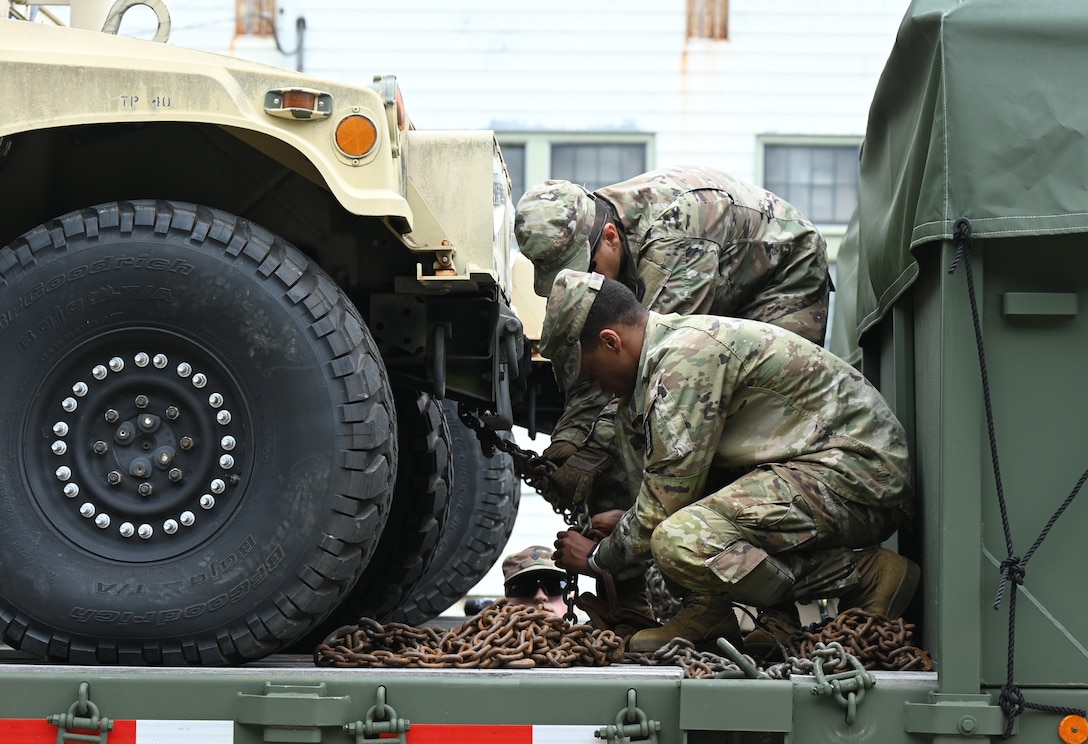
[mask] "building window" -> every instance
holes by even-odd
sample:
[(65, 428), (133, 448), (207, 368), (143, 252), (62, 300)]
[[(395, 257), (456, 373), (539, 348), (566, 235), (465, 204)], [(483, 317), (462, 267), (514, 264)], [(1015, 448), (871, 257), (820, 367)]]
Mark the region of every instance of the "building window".
[(637, 132), (611, 133), (582, 133), (531, 131), (522, 132), (498, 131), (497, 135), (511, 183), (512, 197), (516, 203), (530, 186), (549, 179), (565, 179), (593, 190), (631, 178), (652, 168), (653, 138), (651, 134)]
[(859, 146), (855, 144), (796, 144), (766, 143), (763, 149), (763, 186), (792, 204), (817, 225), (845, 225), (849, 220), (857, 203)]
[(728, 40), (728, 18), (729, 0), (687, 0), (687, 39)]
[(646, 149), (644, 144), (574, 143), (568, 144), (553, 144), (551, 158), (551, 178), (560, 178), (582, 185), (590, 191), (628, 179), (645, 171), (646, 161)]
[(275, 22), (276, 4), (275, 0), (236, 0), (236, 35), (267, 37), (273, 36), (275, 32)]
[(524, 192), (526, 188), (526, 146), (522, 144), (509, 144), (500, 146), (511, 184), (512, 195), (515, 202)]

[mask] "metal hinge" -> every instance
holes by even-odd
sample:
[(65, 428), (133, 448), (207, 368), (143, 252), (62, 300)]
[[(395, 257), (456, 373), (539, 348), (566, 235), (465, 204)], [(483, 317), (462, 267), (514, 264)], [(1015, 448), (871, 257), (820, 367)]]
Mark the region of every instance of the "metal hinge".
[[(988, 737), (1003, 737), (1006, 724), (1005, 714), (999, 706), (993, 705), (989, 696), (982, 694), (945, 694), (930, 692), (928, 703), (905, 703), (905, 731), (909, 733), (949, 736), (971, 737), (973, 741), (982, 741)], [(1018, 733), (1018, 726), (1014, 721), (1013, 733)]]

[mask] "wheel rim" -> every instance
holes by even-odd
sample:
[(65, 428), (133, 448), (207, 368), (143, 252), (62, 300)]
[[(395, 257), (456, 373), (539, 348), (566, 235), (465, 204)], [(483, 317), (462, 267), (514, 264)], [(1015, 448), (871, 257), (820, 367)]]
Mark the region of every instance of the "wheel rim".
[(211, 538), (238, 510), (252, 472), (252, 414), (237, 381), (212, 353), (179, 334), (157, 329), (127, 328), (103, 332), (59, 357), (43, 376), (23, 425), (25, 474), (31, 499), (54, 530), (82, 550), (104, 558), (135, 562), (159, 561), (192, 550)]

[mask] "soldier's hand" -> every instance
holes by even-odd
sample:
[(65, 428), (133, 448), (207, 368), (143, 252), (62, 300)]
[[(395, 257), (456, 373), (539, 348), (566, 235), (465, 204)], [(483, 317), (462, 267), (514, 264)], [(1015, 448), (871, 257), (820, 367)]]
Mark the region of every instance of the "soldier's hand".
[(559, 568), (569, 571), (586, 575), (595, 575), (589, 566), (587, 557), (596, 545), (594, 541), (583, 535), (575, 529), (558, 532), (554, 545), (555, 549), (552, 559)]
[(550, 476), (549, 483), (545, 488), (543, 495), (552, 505), (562, 509), (572, 509), (581, 505), (591, 493), (595, 479), (609, 466), (611, 459), (607, 453), (588, 448), (583, 448), (577, 450), (566, 459), (563, 465)]
[(551, 443), (542, 453), (542, 457), (554, 463), (557, 467), (563, 465), (569, 457), (573, 455), (578, 451), (578, 447), (572, 443), (567, 441), (559, 440)]
[(620, 509), (614, 509), (593, 515), (591, 518), (591, 528), (605, 536), (610, 535), (613, 531), (621, 518), (626, 512)]

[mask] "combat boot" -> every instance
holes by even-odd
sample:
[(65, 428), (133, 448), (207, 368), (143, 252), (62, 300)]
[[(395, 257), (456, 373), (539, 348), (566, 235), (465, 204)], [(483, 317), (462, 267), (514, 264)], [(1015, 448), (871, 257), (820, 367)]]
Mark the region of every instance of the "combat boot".
[(577, 604), (589, 617), (592, 624), (599, 629), (609, 629), (622, 637), (629, 637), (639, 630), (656, 627), (661, 624), (655, 618), (647, 597), (646, 580), (642, 574), (628, 579), (616, 579), (612, 574), (606, 574), (596, 580), (597, 594), (589, 593), (581, 593), (576, 600)]
[(920, 578), (920, 569), (914, 562), (890, 550), (880, 548), (876, 550), (855, 553), (855, 558), (860, 577), (859, 583), (840, 597), (838, 603), (839, 612), (856, 607), (871, 613), (880, 614), (891, 619), (900, 618), (914, 594)]
[(653, 653), (676, 637), (691, 641), (699, 650), (718, 651), (714, 643), (718, 637), (723, 637), (740, 650), (744, 650), (739, 625), (732, 603), (726, 599), (709, 596), (693, 596), (688, 598), (679, 612), (660, 627), (641, 630), (633, 635), (627, 645), (627, 651), (635, 653)]
[(744, 636), (744, 643), (748, 652), (755, 656), (766, 656), (777, 650), (778, 643), (788, 649), (791, 637), (801, 632), (801, 624), (796, 606), (792, 601), (759, 611), (755, 628)]

